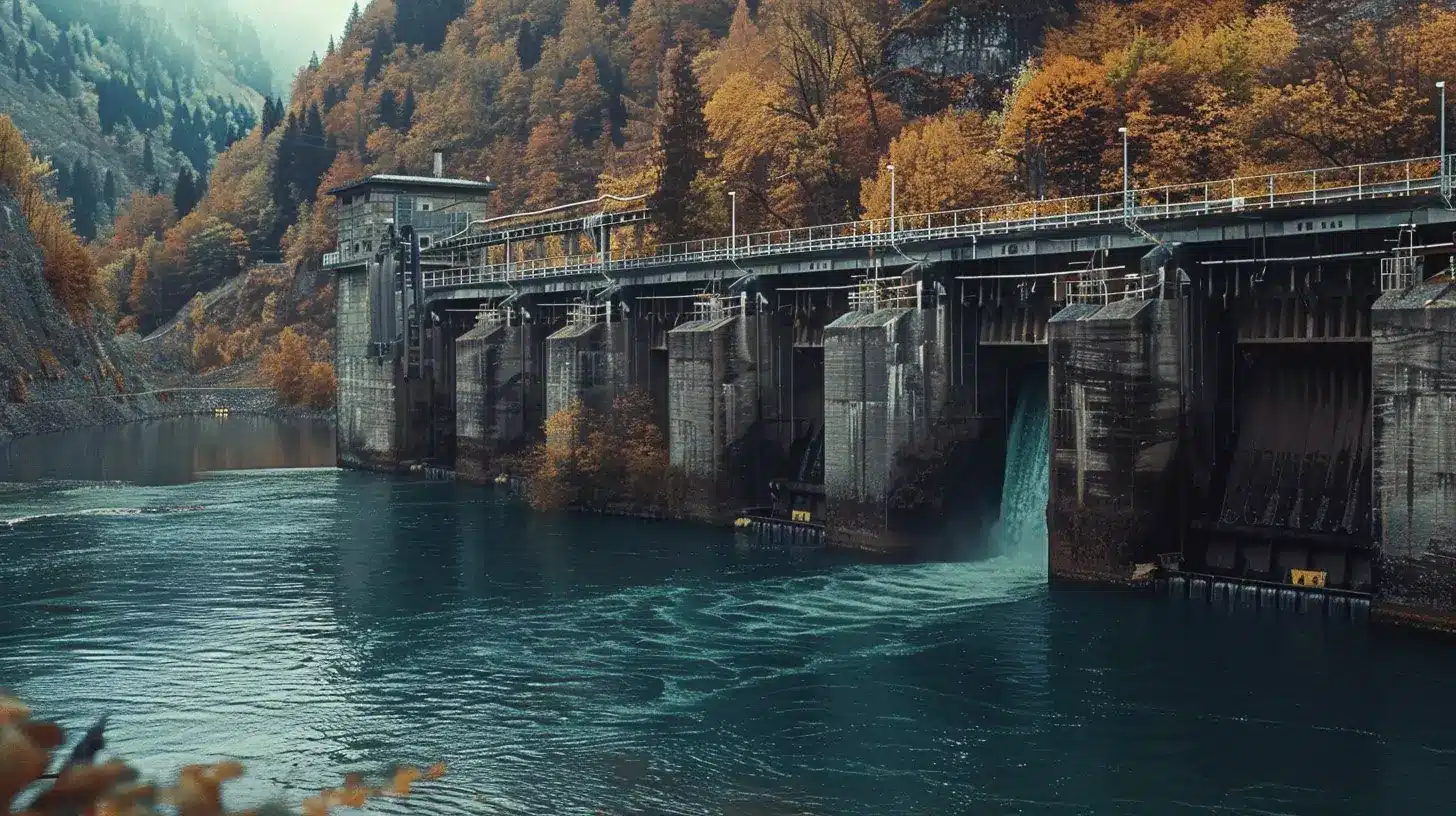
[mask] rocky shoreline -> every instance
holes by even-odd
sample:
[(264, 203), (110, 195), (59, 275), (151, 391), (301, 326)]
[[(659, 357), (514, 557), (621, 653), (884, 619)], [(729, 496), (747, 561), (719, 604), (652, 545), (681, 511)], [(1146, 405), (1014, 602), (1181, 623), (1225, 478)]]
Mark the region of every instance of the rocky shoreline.
[(22, 403), (0, 402), (0, 440), (24, 436), (59, 432), (76, 428), (118, 425), (135, 422), (186, 416), (202, 416), (218, 414), (307, 418), (334, 421), (334, 412), (283, 406), (272, 388), (239, 388), (176, 388), (115, 395), (72, 397)]

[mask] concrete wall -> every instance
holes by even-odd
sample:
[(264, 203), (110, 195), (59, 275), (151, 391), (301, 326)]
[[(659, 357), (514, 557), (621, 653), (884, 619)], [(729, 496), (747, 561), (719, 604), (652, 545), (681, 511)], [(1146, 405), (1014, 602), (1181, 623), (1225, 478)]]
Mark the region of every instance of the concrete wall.
[(1177, 481), (1173, 472), (1180, 422), (1177, 301), (1167, 300), (1127, 300), (1102, 306), (1079, 304), (1066, 307), (1049, 321), (1052, 452), (1049, 510), (1050, 566), (1052, 577), (1115, 582), (1129, 578), (1134, 562), (1150, 560), (1159, 552), (1178, 549), (1172, 527), (1176, 520)]
[(537, 355), (543, 327), (533, 324), (509, 326), (497, 323), (478, 326), (456, 340), (456, 470), (460, 479), (482, 481), (495, 476), (497, 457), (515, 452), (525, 445), (539, 430), (542, 418), (537, 390)]
[(760, 485), (754, 484), (753, 458), (758, 444), (756, 433), (760, 397), (757, 317), (728, 317), (686, 323), (669, 331), (668, 437), (672, 464), (688, 476), (695, 488), (689, 499), (689, 511), (701, 517), (715, 520), (748, 504)]
[(547, 417), (563, 409), (575, 399), (595, 411), (608, 411), (616, 396), (635, 386), (647, 387), (648, 366), (643, 364), (649, 351), (649, 334), (631, 321), (588, 323), (564, 326), (546, 340), (546, 399), (545, 412)]
[(335, 365), (338, 382), (337, 456), (340, 466), (381, 469), (391, 469), (399, 465), (401, 456), (399, 373), (395, 361), (373, 359), (368, 356), (370, 324), (370, 300), (366, 274), (361, 269), (337, 274), (337, 337)]
[(1456, 632), (1456, 460), (1456, 284), (1425, 283), (1405, 293), (1390, 293), (1378, 300), (1372, 312), (1375, 425), (1374, 475), (1376, 490), (1380, 574), (1375, 609), (1377, 615)]
[(825, 443), (825, 483), (830, 541), (839, 545), (875, 549), (895, 546), (890, 530), (890, 509), (887, 501), (895, 487), (901, 454), (926, 439), (946, 400), (943, 307), (931, 310), (887, 309), (874, 312), (851, 312), (830, 323), (824, 331), (825, 386), (824, 399)]

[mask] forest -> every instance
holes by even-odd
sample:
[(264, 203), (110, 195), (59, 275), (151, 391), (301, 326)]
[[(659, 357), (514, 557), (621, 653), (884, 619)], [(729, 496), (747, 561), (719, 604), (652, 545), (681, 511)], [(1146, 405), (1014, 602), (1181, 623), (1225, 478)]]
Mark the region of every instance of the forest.
[[(296, 77), (289, 97), (266, 99), (256, 123), (236, 105), (215, 98), (189, 105), (145, 72), (105, 90), (115, 128), (142, 128), (159, 100), (173, 126), (146, 150), (188, 158), (170, 185), (123, 192), (99, 170), (73, 164), (55, 179), (85, 191), (68, 195), (83, 238), (89, 209), (115, 207), (116, 224), (92, 242), (98, 303), (128, 328), (154, 329), (194, 297), (264, 260), (314, 270), (336, 239), (330, 187), (372, 172), (427, 172), (433, 148), (447, 151), (450, 175), (495, 179), (494, 212), (586, 199), (600, 193), (651, 193), (656, 212), (648, 241), (727, 233), (729, 191), (736, 191), (740, 231), (882, 216), (889, 207), (888, 163), (897, 167), (898, 205), (903, 213), (1120, 189), (1122, 125), (1128, 127), (1134, 183), (1160, 184), (1434, 154), (1436, 148), (1437, 80), (1456, 75), (1456, 12), (1436, 4), (1234, 0), (1025, 0), (905, 0), (375, 0), (352, 11), (340, 32)], [(291, 326), (311, 350), (307, 365), (326, 360), (332, 289), (325, 284), (283, 315), (276, 297), (261, 335), (266, 297), (225, 325), (193, 310), (202, 370), (281, 350), (279, 332)], [(226, 150), (208, 163), (199, 144)]]

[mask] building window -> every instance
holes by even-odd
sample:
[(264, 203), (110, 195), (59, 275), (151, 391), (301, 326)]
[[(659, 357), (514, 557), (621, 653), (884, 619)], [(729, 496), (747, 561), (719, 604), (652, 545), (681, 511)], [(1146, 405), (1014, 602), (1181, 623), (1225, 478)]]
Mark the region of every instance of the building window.
[(431, 236), (420, 236), (420, 247), (423, 249), (429, 248), (431, 244)]
[(344, 196), (341, 203), (345, 206), (351, 205), (353, 201), (353, 196)]
[(432, 205), (428, 202), (422, 202), (420, 205), (420, 212), (427, 212), (431, 211)]
[(367, 241), (367, 240), (363, 242), (363, 248), (365, 252), (372, 252), (372, 241)]
[(356, 254), (360, 252), (360, 246), (359, 242), (354, 242), (352, 251)]

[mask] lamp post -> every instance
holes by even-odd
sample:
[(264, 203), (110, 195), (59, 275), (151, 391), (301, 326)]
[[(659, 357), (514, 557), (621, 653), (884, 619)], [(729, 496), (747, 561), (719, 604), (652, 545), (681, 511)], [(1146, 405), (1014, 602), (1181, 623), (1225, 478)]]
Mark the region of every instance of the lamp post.
[(729, 191), (728, 195), (730, 199), (730, 258), (736, 258), (736, 191)]
[(1447, 154), (1447, 140), (1446, 81), (1437, 81), (1436, 86), (1440, 92), (1440, 187), (1443, 197), (1450, 199), (1451, 190), (1449, 168)]
[(1130, 165), (1129, 136), (1128, 127), (1121, 127), (1118, 132), (1122, 135), (1123, 145), (1123, 186), (1124, 214), (1125, 218), (1131, 218), (1130, 177)]
[(890, 223), (891, 243), (894, 244), (896, 232), (896, 169), (894, 164), (887, 164), (886, 168), (890, 175)]

